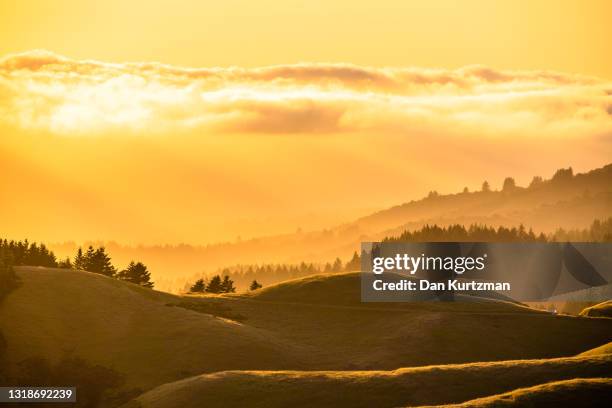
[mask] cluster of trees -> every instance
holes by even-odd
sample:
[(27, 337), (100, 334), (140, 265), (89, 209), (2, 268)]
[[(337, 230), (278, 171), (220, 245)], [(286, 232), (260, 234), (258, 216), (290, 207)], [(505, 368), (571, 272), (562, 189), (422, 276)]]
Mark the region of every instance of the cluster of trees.
[(580, 230), (569, 230), (559, 229), (555, 233), (546, 235), (542, 233), (536, 235), (532, 229), (527, 230), (523, 225), (509, 228), (501, 226), (497, 228), (484, 225), (473, 224), (468, 227), (458, 224), (442, 227), (435, 225), (428, 225), (413, 231), (405, 231), (398, 236), (385, 237), (382, 242), (558, 242), (567, 241), (590, 242), (612, 242), (612, 217), (604, 220), (595, 220), (589, 228)]
[(44, 244), (29, 243), (27, 239), (23, 241), (17, 241), (4, 239), (0, 239), (0, 251), (4, 252), (4, 257), (9, 258), (12, 265), (18, 266), (21, 265), (35, 266), (56, 267), (57, 265), (56, 257), (53, 252), (48, 249)]
[(144, 287), (153, 288), (154, 284), (151, 280), (151, 275), (146, 266), (141, 262), (137, 262), (131, 261), (125, 269), (119, 271), (113, 265), (109, 256), (104, 247), (93, 248), (93, 246), (89, 246), (85, 252), (79, 247), (72, 263), (69, 258), (60, 263), (60, 267), (83, 270), (104, 275), (137, 284)]
[(471, 225), (467, 228), (461, 224), (457, 224), (446, 227), (441, 227), (437, 225), (427, 225), (418, 230), (410, 231), (405, 231), (398, 236), (384, 238), (382, 242), (546, 242), (549, 240), (545, 235), (541, 233), (537, 235), (530, 229), (526, 230), (524, 226), (514, 227), (510, 228), (502, 227), (495, 228), (484, 225)]
[(192, 287), (191, 285), (190, 292), (197, 293), (207, 292), (210, 293), (233, 293), (236, 291), (236, 287), (234, 285), (234, 281), (227, 275), (224, 276), (223, 279), (219, 275), (215, 275), (207, 282), (202, 278), (198, 279)]
[(64, 261), (62, 267), (72, 269), (83, 270), (108, 276), (113, 277), (118, 272), (112, 264), (110, 256), (106, 252), (105, 247), (100, 247), (94, 250), (93, 246), (89, 246), (85, 254), (82, 249), (79, 247), (72, 263), (69, 258)]
[(567, 241), (590, 242), (612, 242), (612, 216), (604, 220), (595, 220), (589, 228), (578, 230), (570, 230), (558, 229), (552, 236), (552, 240), (557, 241)]
[(13, 267), (23, 265), (53, 267), (57, 266), (56, 257), (44, 244), (30, 243), (26, 240), (22, 241), (18, 241), (3, 239), (0, 238), (0, 301), (2, 301), (7, 294), (18, 286), (19, 282)]
[[(361, 268), (361, 258), (356, 251), (348, 262), (343, 263), (340, 258), (336, 258), (333, 262), (328, 262), (324, 264), (309, 263), (303, 262), (296, 264), (241, 264), (218, 269), (216, 273), (211, 279), (209, 283), (223, 275), (238, 287), (243, 288), (247, 288), (252, 291), (262, 287), (262, 281), (268, 284), (320, 273), (334, 273), (346, 271), (359, 271)], [(213, 292), (209, 290), (204, 278), (196, 280), (195, 284), (185, 287), (191, 292), (201, 292), (222, 293), (224, 292)]]
[(73, 260), (68, 257), (62, 260), (58, 261), (54, 253), (43, 244), (31, 243), (27, 240), (19, 241), (0, 239), (0, 299), (2, 298), (1, 293), (6, 288), (11, 288), (15, 286), (16, 278), (12, 266), (33, 266), (56, 267), (67, 269), (83, 270), (108, 276), (127, 281), (146, 287), (152, 288), (154, 284), (151, 280), (150, 272), (142, 262), (130, 262), (126, 269), (119, 271), (113, 265), (110, 257), (104, 247), (95, 248), (90, 245), (85, 252), (79, 247)]
[[(574, 176), (572, 167), (567, 168), (562, 168), (557, 170), (550, 180), (546, 181), (540, 176), (534, 176), (528, 187), (530, 189), (536, 188), (548, 182), (554, 184), (562, 184), (572, 180)], [(518, 188), (513, 177), (506, 177), (503, 182), (501, 191), (506, 192), (510, 192)], [(485, 180), (482, 184), (480, 192), (491, 192), (493, 191), (489, 182)], [(440, 196), (436, 191), (432, 191), (428, 194), (428, 198), (434, 198)], [(464, 195), (465, 194), (469, 193), (469, 190), (466, 186), (463, 190)]]

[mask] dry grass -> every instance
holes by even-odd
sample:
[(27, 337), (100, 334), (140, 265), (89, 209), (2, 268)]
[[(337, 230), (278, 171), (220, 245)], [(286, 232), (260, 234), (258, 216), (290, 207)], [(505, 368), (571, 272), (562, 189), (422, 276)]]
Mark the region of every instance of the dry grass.
[(580, 314), (581, 316), (596, 317), (605, 317), (612, 318), (612, 301), (606, 301), (584, 309)]
[(609, 342), (601, 346), (584, 352), (578, 355), (581, 356), (590, 356), (608, 354), (612, 354), (612, 342)]
[(442, 407), (472, 407), (476, 408), (499, 407), (530, 407), (547, 408), (570, 407), (578, 408), (583, 407), (609, 407), (612, 391), (612, 378), (579, 378), (570, 380), (558, 381), (526, 388), (522, 388), (506, 393), (469, 401), (461, 404), (446, 405)]
[[(91, 273), (43, 268), (18, 268), (22, 283), (0, 306), (0, 328), (6, 338), (9, 364), (34, 356), (55, 360), (67, 354), (113, 369), (126, 377), (126, 388), (150, 389), (162, 384), (204, 373), (223, 372), (210, 374), (211, 378), (244, 378), (247, 382), (216, 383), (211, 395), (224, 399), (234, 385), (241, 398), (252, 398), (275, 388), (269, 378), (277, 378), (283, 384), (292, 384), (289, 394), (303, 395), (306, 402), (333, 393), (337, 378), (349, 379), (342, 393), (357, 405), (360, 385), (368, 385), (390, 394), (389, 401), (405, 401), (391, 392), (403, 372), (337, 371), (331, 374), (303, 370), (386, 370), (435, 364), (545, 358), (571, 356), (612, 340), (612, 320), (553, 315), (506, 302), (475, 299), (469, 302), (385, 303), (362, 304), (359, 300), (359, 273), (321, 275), (291, 281), (246, 295), (181, 297), (154, 291)], [(409, 384), (401, 386), (416, 396), (415, 403), (459, 402), (490, 394), (477, 394), (480, 386), (468, 387), (464, 395), (461, 386), (452, 392), (463, 400), (426, 400), (433, 390), (424, 379), (441, 378), (450, 390), (461, 382), (459, 372), (471, 373), (473, 367), (493, 367), (487, 372), (504, 377), (508, 369), (535, 382), (516, 382), (513, 387), (535, 385), (540, 367), (563, 363), (525, 363), (523, 371), (513, 371), (514, 364), (462, 366), (441, 366), (408, 372)], [(565, 377), (556, 377), (547, 370), (542, 382), (584, 375), (585, 363), (570, 361)], [(228, 375), (227, 370), (289, 370), (300, 370), (290, 375), (253, 372), (234, 372)], [(496, 380), (501, 384), (497, 392), (509, 391), (504, 380)], [(242, 322), (232, 321), (232, 315), (244, 318)], [(483, 381), (475, 374), (475, 382)]]
[(39, 356), (55, 361), (65, 355), (74, 355), (115, 370), (126, 376), (126, 386), (146, 389), (159, 384), (197, 374), (226, 369), (294, 368), (300, 365), (291, 357), (296, 354), (290, 345), (281, 342), (268, 332), (235, 322), (182, 308), (165, 305), (180, 302), (181, 298), (147, 289), (92, 273), (42, 268), (18, 268), (17, 272), (23, 284), (8, 297), (0, 308), (0, 327), (6, 338), (9, 362), (13, 364), (28, 357)]
[(274, 372), (256, 371), (230, 371), (204, 375), (161, 386), (139, 397), (133, 405), (149, 408), (239, 407), (243, 406), (272, 408), (277, 407), (389, 407), (455, 403), (553, 381), (577, 378), (602, 377), (612, 372), (612, 356), (603, 356), (541, 360), (529, 360), (406, 368), (393, 371), (320, 371), (314, 372), (278, 371)]

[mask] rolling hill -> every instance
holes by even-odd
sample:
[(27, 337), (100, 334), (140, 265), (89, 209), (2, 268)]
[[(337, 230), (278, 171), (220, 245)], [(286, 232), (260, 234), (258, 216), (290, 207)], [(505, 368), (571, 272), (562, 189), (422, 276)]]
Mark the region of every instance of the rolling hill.
[(159, 384), (199, 373), (228, 369), (262, 369), (294, 368), (300, 364), (295, 361), (293, 346), (280, 341), (271, 333), (232, 321), (182, 308), (165, 306), (177, 300), (175, 296), (146, 289), (100, 275), (78, 271), (43, 268), (17, 267), (17, 273), (22, 282), (21, 286), (7, 297), (0, 307), (0, 327), (6, 339), (9, 363), (14, 364), (29, 357), (43, 357), (53, 362), (64, 356), (73, 355), (114, 370), (125, 376), (125, 387), (146, 389)]
[(591, 357), (580, 357), (545, 360), (527, 360), (405, 368), (392, 371), (324, 371), (306, 372), (284, 371), (228, 371), (194, 377), (159, 387), (140, 396), (129, 407), (154, 408), (236, 407), (244, 406), (273, 408), (278, 407), (389, 407), (455, 403), (521, 388), (559, 380), (607, 376), (612, 370), (612, 355)]
[[(17, 272), (22, 284), (0, 304), (0, 328), (5, 338), (9, 365), (14, 366), (27, 358), (38, 357), (56, 361), (64, 356), (74, 356), (115, 371), (126, 379), (121, 389), (132, 394), (160, 386), (162, 390), (174, 390), (175, 385), (161, 385), (198, 375), (199, 380), (185, 380), (189, 384), (212, 384), (223, 402), (226, 397), (220, 383), (242, 390), (237, 396), (227, 396), (227, 403), (280, 385), (287, 386), (292, 395), (310, 394), (310, 382), (336, 384), (336, 378), (347, 379), (346, 393), (359, 385), (385, 388), (389, 378), (428, 379), (452, 371), (489, 372), (482, 377), (522, 372), (521, 380), (507, 383), (514, 388), (568, 378), (600, 376), (603, 369), (610, 371), (609, 356), (597, 355), (548, 361), (470, 364), (481, 361), (554, 358), (571, 356), (609, 342), (612, 337), (612, 326), (609, 319), (553, 315), (508, 302), (474, 298), (464, 302), (361, 303), (359, 299), (359, 273), (319, 275), (294, 280), (246, 294), (189, 296), (175, 296), (87, 272), (37, 267), (18, 267)], [(413, 403), (452, 403), (487, 395), (474, 392), (458, 399), (418, 400)], [(312, 392), (312, 399), (334, 389), (322, 384), (320, 393)], [(445, 364), (456, 365), (405, 369), (400, 368)], [(511, 390), (505, 386), (494, 390), (499, 393)], [(546, 374), (538, 378), (540, 367)], [(398, 370), (390, 373), (379, 370)]]
[(612, 318), (612, 301), (606, 301), (586, 308), (579, 314), (583, 316), (598, 317), (607, 317)]
[(581, 378), (577, 379), (557, 381), (530, 387), (517, 389), (507, 393), (476, 399), (459, 404), (443, 405), (445, 407), (476, 407), (480, 408), (491, 407), (525, 407), (556, 408), (562, 406), (569, 406), (577, 408), (605, 407), (609, 405), (610, 396), (612, 392), (612, 378)]

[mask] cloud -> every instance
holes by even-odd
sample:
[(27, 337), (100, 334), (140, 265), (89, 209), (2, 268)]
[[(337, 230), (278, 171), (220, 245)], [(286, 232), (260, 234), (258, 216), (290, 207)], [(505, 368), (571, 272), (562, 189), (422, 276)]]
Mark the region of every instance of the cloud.
[(300, 134), (360, 131), (438, 131), (451, 129), (464, 132), (530, 134), (535, 130), (542, 134), (608, 134), (612, 132), (610, 83), (596, 78), (546, 71), (502, 71), (480, 66), (472, 66), (454, 70), (411, 68), (376, 68), (342, 64), (302, 64), (249, 68), (183, 68), (157, 63), (108, 63), (90, 60), (75, 60), (45, 51), (33, 51), (0, 58), (0, 121), (26, 129), (38, 129), (61, 134), (103, 133), (109, 130), (148, 133), (195, 129), (223, 132)]

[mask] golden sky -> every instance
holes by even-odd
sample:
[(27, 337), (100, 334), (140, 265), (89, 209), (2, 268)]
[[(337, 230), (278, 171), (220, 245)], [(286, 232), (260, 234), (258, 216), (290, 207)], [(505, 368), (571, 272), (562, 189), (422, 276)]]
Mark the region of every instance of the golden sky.
[(171, 0), (96, 1), (86, 0), (23, 0), (0, 2), (0, 55), (41, 48), (79, 59), (87, 58), (109, 61), (155, 61), (182, 66), (258, 66), (307, 62), (338, 62), (372, 66), (416, 66), (438, 68), (456, 68), (477, 63), (501, 69), (544, 69), (598, 76), (612, 80), (612, 59), (610, 51), (612, 3), (606, 0), (568, 1), (548, 0), (435, 0), (421, 1), (399, 0), (271, 1), (229, 0), (225, 1)]
[(0, 3), (0, 224), (4, 235), (57, 241), (68, 240), (109, 239), (131, 243), (208, 242), (334, 225), (375, 209), (423, 196), (431, 189), (453, 193), (466, 185), (476, 189), (486, 177), (495, 187), (509, 174), (524, 184), (534, 175), (549, 176), (556, 168), (572, 165), (578, 172), (606, 164), (612, 156), (612, 60), (608, 51), (610, 2), (487, 2), (483, 1), (375, 2), (210, 2), (173, 0), (152, 2), (25, 1)]

